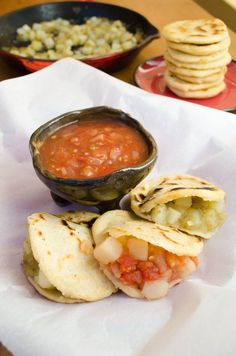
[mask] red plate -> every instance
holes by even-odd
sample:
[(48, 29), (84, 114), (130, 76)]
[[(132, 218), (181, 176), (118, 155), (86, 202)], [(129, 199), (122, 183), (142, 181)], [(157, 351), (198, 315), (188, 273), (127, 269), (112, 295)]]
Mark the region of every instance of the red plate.
[(166, 68), (163, 56), (159, 57), (156, 57), (148, 60), (139, 66), (135, 72), (134, 77), (135, 84), (141, 88), (152, 93), (158, 94), (195, 103), (207, 106), (218, 109), (229, 111), (231, 112), (236, 111), (236, 61), (232, 61), (228, 66), (228, 69), (225, 78), (226, 87), (224, 91), (214, 97), (206, 99), (188, 99), (180, 98), (170, 91), (167, 87), (163, 75)]

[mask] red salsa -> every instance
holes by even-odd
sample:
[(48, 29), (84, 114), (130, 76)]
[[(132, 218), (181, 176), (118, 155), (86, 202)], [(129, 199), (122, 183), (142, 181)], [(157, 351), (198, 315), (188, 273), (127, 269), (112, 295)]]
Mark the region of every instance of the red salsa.
[(135, 129), (121, 122), (110, 119), (94, 120), (77, 122), (64, 127), (47, 137), (40, 148), (40, 157), (41, 163), (46, 170), (58, 177), (65, 178), (78, 178), (83, 179), (104, 176), (114, 171), (127, 167), (138, 165), (146, 160), (148, 156), (148, 148), (142, 135)]

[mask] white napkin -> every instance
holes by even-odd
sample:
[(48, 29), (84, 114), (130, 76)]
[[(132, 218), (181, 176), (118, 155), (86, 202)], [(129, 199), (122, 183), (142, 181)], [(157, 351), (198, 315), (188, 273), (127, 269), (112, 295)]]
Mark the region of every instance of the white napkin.
[[(99, 356), (133, 355), (144, 356), (183, 356), (236, 355), (235, 323), (236, 317), (236, 215), (236, 116), (206, 107), (147, 93), (143, 91), (73, 59), (64, 59), (41, 71), (0, 83), (0, 138), (1, 156), (0, 183), (1, 211), (0, 260), (0, 339), (15, 355), (30, 356), (94, 355)], [(227, 192), (227, 203), (228, 219), (216, 235), (206, 245), (200, 259), (200, 268), (188, 280), (173, 288), (165, 299), (150, 302), (132, 299), (122, 294), (118, 294), (99, 302), (70, 305), (64, 305), (51, 302), (39, 296), (27, 282), (21, 270), (20, 263), (27, 216), (34, 212), (42, 211), (55, 213), (61, 210), (52, 200), (48, 190), (35, 175), (28, 148), (29, 137), (36, 128), (50, 119), (65, 112), (99, 105), (106, 105), (126, 111), (141, 122), (154, 136), (159, 146), (159, 156), (156, 166), (149, 177), (170, 173), (188, 173), (202, 177), (222, 187)]]

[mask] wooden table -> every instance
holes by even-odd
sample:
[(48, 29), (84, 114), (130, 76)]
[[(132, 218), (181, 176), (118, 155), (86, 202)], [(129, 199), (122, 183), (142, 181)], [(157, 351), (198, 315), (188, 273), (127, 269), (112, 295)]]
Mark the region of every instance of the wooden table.
[[(192, 0), (100, 0), (103, 2), (115, 4), (130, 8), (142, 14), (149, 19), (151, 23), (161, 30), (165, 24), (178, 20), (186, 19), (209, 18), (212, 16)], [(165, 40), (161, 38), (156, 40), (155, 40), (145, 48), (142, 51), (130, 65), (124, 69), (113, 74), (115, 77), (131, 83), (133, 78), (133, 73), (136, 67), (145, 60), (152, 57), (163, 54), (165, 50)], [(36, 3), (42, 3), (55, 1), (57, 0), (5, 0), (0, 2), (0, 15), (1, 15), (19, 8), (32, 5)], [(2, 59), (0, 59), (0, 80), (11, 78), (27, 74), (26, 70), (12, 66)], [(232, 56), (236, 61), (236, 33), (229, 30), (232, 42), (230, 50)]]
[[(161, 30), (164, 25), (174, 21), (187, 19), (208, 18), (212, 17), (211, 15), (192, 0), (101, 0), (102, 2), (115, 4), (132, 9), (142, 14), (149, 19), (151, 23)], [(144, 49), (129, 66), (122, 70), (113, 74), (116, 77), (128, 82), (132, 82), (133, 74), (136, 67), (146, 59), (163, 54), (165, 47), (165, 42), (163, 38), (155, 40)], [(33, 5), (37, 3), (45, 3), (59, 0), (5, 0), (0, 2), (0, 15), (27, 6)], [(2, 59), (0, 59), (0, 80), (11, 78), (27, 74), (27, 72), (23, 69), (14, 67)], [(230, 49), (232, 57), (236, 60), (236, 34), (230, 30), (229, 31), (232, 43)], [(0, 343), (0, 356), (6, 356), (10, 355)], [(221, 17), (219, 13), (217, 17)]]

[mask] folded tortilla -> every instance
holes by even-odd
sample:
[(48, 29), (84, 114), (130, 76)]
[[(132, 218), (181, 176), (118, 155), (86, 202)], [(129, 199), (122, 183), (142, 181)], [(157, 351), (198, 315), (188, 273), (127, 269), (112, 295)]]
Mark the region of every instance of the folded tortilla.
[[(93, 255), (93, 243), (91, 231), (84, 223), (75, 223), (53, 215), (45, 213), (37, 213), (28, 217), (28, 236), (24, 242), (22, 267), (29, 281), (40, 294), (53, 301), (64, 303), (73, 303), (87, 301), (94, 301), (102, 299), (109, 296), (117, 290), (100, 269), (98, 264)], [(83, 216), (83, 219), (89, 220), (90, 219)], [(71, 218), (76, 216), (70, 216)]]
[(202, 251), (203, 245), (202, 239), (196, 236), (186, 234), (175, 228), (168, 227), (155, 224), (136, 217), (131, 213), (120, 210), (113, 210), (104, 214), (97, 219), (92, 228), (93, 237), (96, 244), (94, 251), (94, 256), (99, 262), (102, 269), (106, 275), (113, 283), (117, 287), (129, 296), (137, 298), (156, 299), (164, 297), (168, 292), (169, 288), (178, 283), (196, 270), (198, 263), (196, 256)]
[(225, 196), (225, 192), (221, 189), (212, 184), (207, 181), (200, 178), (187, 175), (161, 177), (150, 181), (145, 181), (132, 190), (130, 194), (132, 210), (139, 216), (145, 219), (164, 225), (175, 227), (190, 234), (197, 235), (203, 238), (208, 239), (215, 234), (217, 230), (222, 224), (226, 218), (224, 200)]

